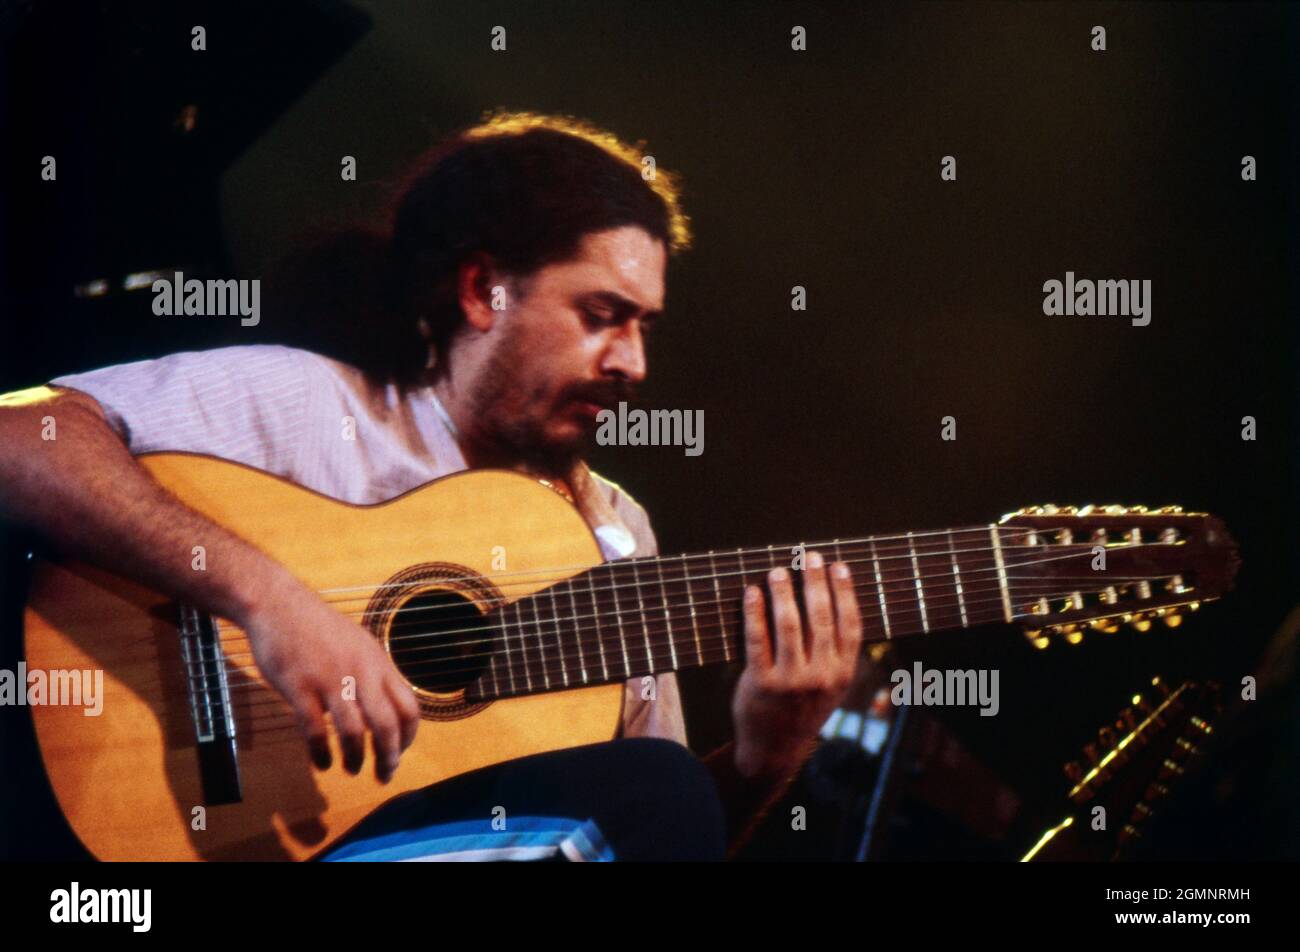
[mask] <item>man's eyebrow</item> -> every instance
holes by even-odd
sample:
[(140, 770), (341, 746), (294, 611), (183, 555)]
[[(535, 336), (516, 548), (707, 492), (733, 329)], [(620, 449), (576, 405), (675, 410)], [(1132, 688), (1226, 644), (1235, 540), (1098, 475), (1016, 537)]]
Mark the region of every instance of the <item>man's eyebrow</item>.
[[(599, 302), (620, 312), (624, 315), (641, 311), (640, 304), (614, 291), (602, 290), (592, 292), (582, 295), (582, 300), (586, 302)], [(647, 311), (642, 315), (642, 319), (655, 320), (662, 317), (662, 311)]]

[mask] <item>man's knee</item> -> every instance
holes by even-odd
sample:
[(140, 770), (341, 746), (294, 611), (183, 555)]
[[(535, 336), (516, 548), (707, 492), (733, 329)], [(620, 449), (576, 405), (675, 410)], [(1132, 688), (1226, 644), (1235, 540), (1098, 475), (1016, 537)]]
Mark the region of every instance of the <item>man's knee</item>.
[(609, 754), (615, 761), (613, 773), (607, 779), (604, 793), (619, 803), (613, 808), (624, 812), (629, 822), (640, 826), (636, 836), (638, 859), (722, 860), (725, 855), (725, 817), (714, 780), (706, 766), (685, 747), (673, 741), (654, 738), (630, 738), (611, 743)]

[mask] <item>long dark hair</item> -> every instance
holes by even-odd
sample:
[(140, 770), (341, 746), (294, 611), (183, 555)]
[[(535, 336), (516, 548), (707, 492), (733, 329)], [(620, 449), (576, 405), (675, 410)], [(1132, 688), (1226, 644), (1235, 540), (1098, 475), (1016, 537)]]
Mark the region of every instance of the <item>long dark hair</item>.
[(352, 227), (316, 239), (283, 259), (268, 280), (267, 302), (277, 340), (316, 351), (357, 366), (376, 381), (409, 386), (422, 381), (428, 347), (417, 326), (422, 318), (432, 333), (431, 342), (440, 354), (463, 319), (456, 295), (457, 270), (470, 254), (487, 253), (505, 273), (523, 280), (542, 266), (572, 258), (585, 234), (635, 224), (663, 242), (671, 255), (690, 245), (689, 221), (681, 210), (676, 177), (650, 165), (643, 152), (579, 120), (528, 113), (497, 113), (478, 125), (456, 133), (424, 154), (398, 186), (388, 228)]

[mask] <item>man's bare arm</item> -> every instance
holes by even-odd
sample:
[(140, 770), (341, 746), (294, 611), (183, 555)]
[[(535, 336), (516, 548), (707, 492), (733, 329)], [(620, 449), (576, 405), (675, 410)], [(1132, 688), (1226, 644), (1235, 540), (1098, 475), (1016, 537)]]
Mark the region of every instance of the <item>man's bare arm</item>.
[[(362, 627), (333, 610), (272, 558), (188, 507), (162, 488), (133, 458), (93, 398), (77, 391), (41, 387), (0, 396), (0, 516), (35, 530), (60, 551), (114, 571), (234, 621), (247, 631), (259, 668), (295, 710), (318, 767), (327, 767), (330, 757), (324, 714), (328, 711), (339, 734), (345, 766), (354, 773), (361, 768), (367, 726), (373, 735), (377, 775), (386, 780), (418, 727), (418, 704), (386, 655)], [(356, 678), (357, 702), (344, 701), (341, 683), (344, 676)], [(192, 569), (193, 546), (206, 548), (205, 571)], [(54, 439), (42, 438), (52, 417)]]

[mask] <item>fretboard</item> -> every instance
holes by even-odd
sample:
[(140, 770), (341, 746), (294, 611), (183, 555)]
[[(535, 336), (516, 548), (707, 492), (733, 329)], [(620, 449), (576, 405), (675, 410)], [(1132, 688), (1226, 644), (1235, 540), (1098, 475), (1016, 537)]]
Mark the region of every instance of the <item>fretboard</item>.
[[(608, 562), (513, 602), (494, 613), (495, 637), (490, 664), (468, 693), (475, 698), (497, 698), (608, 683), (704, 665), (744, 660), (741, 597), (746, 584), (762, 583), (771, 568), (794, 566), (797, 550), (790, 545)], [(1014, 614), (1007, 570), (1027, 534), (1022, 530), (989, 525), (809, 544), (827, 560), (848, 562), (863, 619), (866, 642), (1011, 620)]]

